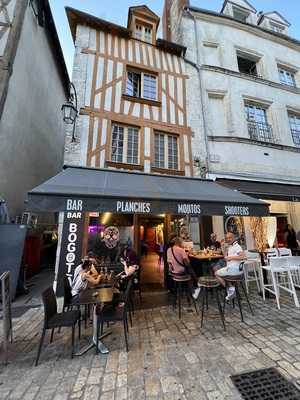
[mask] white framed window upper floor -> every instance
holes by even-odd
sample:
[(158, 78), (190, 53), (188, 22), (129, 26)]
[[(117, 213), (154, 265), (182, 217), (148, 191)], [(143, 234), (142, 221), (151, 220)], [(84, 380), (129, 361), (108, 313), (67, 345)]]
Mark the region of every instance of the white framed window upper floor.
[(288, 111), (288, 116), (291, 134), (293, 141), (293, 142), (295, 146), (300, 148), (300, 113), (296, 113), (291, 111)]
[(129, 96), (131, 100), (139, 100), (143, 102), (157, 103), (160, 102), (160, 92), (159, 75), (155, 72), (150, 71), (136, 68), (135, 67), (127, 66), (126, 74), (126, 78), (123, 93), (125, 96)]
[(274, 143), (274, 139), (272, 126), (269, 122), (268, 115), (270, 112), (269, 108), (267, 105), (245, 100), (244, 103), (244, 108), (247, 126), (249, 137), (254, 140), (265, 142)]
[(138, 165), (140, 164), (140, 131), (138, 127), (125, 125), (117, 123), (112, 123), (111, 134), (111, 162), (116, 163)]
[(272, 30), (274, 32), (283, 34), (284, 32), (285, 34), (285, 27), (279, 24), (275, 23), (271, 21), (269, 22), (270, 30)]
[(139, 40), (144, 41), (148, 43), (152, 43), (153, 41), (153, 26), (152, 26), (149, 24), (145, 24), (144, 22), (137, 20), (136, 19), (135, 24), (134, 37)]
[(178, 171), (180, 163), (179, 156), (179, 136), (170, 133), (159, 131), (154, 131), (154, 167), (161, 169), (165, 169), (169, 170)]
[(278, 68), (279, 78), (280, 83), (290, 86), (297, 87), (296, 80), (296, 75), (297, 71), (293, 69), (287, 67), (283, 65), (278, 64)]
[(262, 78), (264, 74), (263, 73), (263, 65), (262, 58), (263, 60), (263, 55), (256, 52), (250, 51), (236, 47), (236, 51), (237, 63), (238, 71), (242, 74), (250, 75), (260, 77)]
[(249, 19), (250, 12), (235, 5), (233, 5), (232, 8), (232, 12), (233, 18), (241, 22), (248, 22), (248, 17)]

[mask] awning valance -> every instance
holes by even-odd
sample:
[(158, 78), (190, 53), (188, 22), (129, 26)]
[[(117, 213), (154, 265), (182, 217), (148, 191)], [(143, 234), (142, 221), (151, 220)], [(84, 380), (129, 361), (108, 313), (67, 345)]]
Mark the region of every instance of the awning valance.
[(216, 180), (217, 182), (229, 188), (237, 190), (245, 194), (258, 198), (283, 201), (300, 201), (300, 185), (283, 184), (279, 183), (240, 180), (226, 179), (221, 178)]
[(66, 167), (63, 171), (29, 192), (27, 209), (30, 211), (41, 212), (76, 211), (90, 212), (95, 211), (100, 212), (158, 214), (166, 213), (180, 215), (238, 215), (243, 216), (254, 215), (261, 216), (268, 215), (268, 205), (261, 201), (224, 187), (212, 181), (193, 178), (178, 177), (129, 172), (117, 170), (98, 169), (78, 167)]

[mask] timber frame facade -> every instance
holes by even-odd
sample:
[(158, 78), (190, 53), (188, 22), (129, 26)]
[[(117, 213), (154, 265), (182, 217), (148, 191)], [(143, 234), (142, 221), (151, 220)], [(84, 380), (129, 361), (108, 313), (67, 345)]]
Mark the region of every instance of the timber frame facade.
[[(188, 121), (186, 102), (186, 75), (183, 57), (186, 48), (161, 39), (156, 39), (159, 18), (146, 5), (129, 8), (127, 29), (71, 8), (66, 9), (76, 49), (73, 79), (75, 86), (79, 88), (80, 118), (81, 122), (77, 129), (79, 156), (71, 154), (76, 152), (76, 144), (71, 151), (72, 144), (66, 144), (66, 161), (69, 163), (98, 168), (118, 168), (143, 171), (149, 173), (157, 173), (192, 176), (193, 168), (191, 142), (192, 134)], [(133, 163), (112, 159), (112, 131), (115, 125), (138, 129), (138, 162)], [(155, 159), (155, 132), (160, 134), (174, 137), (177, 144), (177, 159), (176, 167), (168, 168), (168, 163), (162, 167), (158, 165)], [(155, 98), (131, 95), (127, 91), (129, 71), (141, 76), (144, 74), (156, 81)], [(135, 29), (141, 26), (145, 29), (149, 39), (138, 38)], [(168, 153), (168, 139), (164, 150)]]

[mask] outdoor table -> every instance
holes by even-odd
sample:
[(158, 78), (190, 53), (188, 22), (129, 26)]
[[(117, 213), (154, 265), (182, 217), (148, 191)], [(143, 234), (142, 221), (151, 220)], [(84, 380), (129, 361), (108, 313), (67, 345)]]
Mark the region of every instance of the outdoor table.
[(79, 356), (84, 354), (92, 348), (98, 346), (100, 353), (105, 354), (109, 352), (109, 350), (104, 344), (101, 340), (102, 339), (112, 333), (109, 330), (99, 337), (98, 343), (96, 343), (97, 331), (97, 322), (98, 318), (96, 310), (97, 305), (103, 306), (104, 304), (112, 302), (114, 294), (118, 291), (111, 286), (110, 287), (91, 288), (81, 292), (78, 297), (78, 303), (81, 305), (93, 305), (93, 335), (90, 343), (74, 355)]
[[(224, 256), (223, 255), (215, 254), (209, 254), (203, 255), (205, 254), (192, 255), (194, 254), (188, 254), (188, 255), (192, 262), (193, 260), (198, 261), (206, 265), (203, 266), (202, 264), (202, 268), (205, 269), (208, 274), (211, 275), (211, 268), (208, 267), (209, 263), (212, 261), (217, 261), (224, 258)], [(194, 270), (198, 267), (193, 263), (192, 268), (193, 266)]]

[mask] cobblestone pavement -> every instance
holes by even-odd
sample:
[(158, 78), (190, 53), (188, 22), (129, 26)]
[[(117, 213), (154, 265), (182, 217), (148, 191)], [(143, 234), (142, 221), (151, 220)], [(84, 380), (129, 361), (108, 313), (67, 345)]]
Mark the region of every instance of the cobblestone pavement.
[[(251, 299), (254, 306), (255, 317), (248, 313), (245, 306), (245, 323), (240, 322), (238, 309), (226, 309), (227, 331), (224, 333), (215, 309), (211, 309), (208, 318), (200, 330), (200, 318), (186, 304), (181, 322), (171, 306), (137, 311), (134, 317), (134, 325), (130, 332), (130, 348), (127, 354), (125, 350), (122, 327), (116, 324), (112, 326), (113, 334), (104, 340), (111, 352), (107, 355), (96, 355), (93, 350), (81, 357), (70, 359), (70, 331), (66, 330), (55, 334), (54, 342), (49, 345), (49, 335), (46, 340), (38, 367), (33, 366), (42, 327), (43, 313), (41, 308), (28, 310), (24, 315), (14, 320), (14, 335), (15, 341), (11, 349), (9, 366), (0, 366), (0, 399), (45, 400), (60, 400), (75, 399), (94, 400), (153, 399), (176, 400), (193, 399), (219, 400), (224, 399), (237, 400), (242, 398), (231, 383), (230, 375), (249, 370), (253, 370), (265, 367), (276, 366), (282, 373), (295, 382), (300, 378), (300, 310), (296, 310), (289, 298), (283, 300), (282, 310), (277, 311), (274, 300), (269, 300), (264, 304), (261, 298), (252, 294)], [(91, 330), (89, 329), (79, 344), (83, 346)]]

